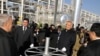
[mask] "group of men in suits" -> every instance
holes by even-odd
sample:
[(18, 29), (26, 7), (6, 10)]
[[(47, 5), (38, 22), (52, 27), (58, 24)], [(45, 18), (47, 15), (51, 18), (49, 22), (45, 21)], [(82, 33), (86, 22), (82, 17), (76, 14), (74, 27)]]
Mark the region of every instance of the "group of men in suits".
[[(4, 16), (0, 16), (1, 17), (0, 20), (1, 18), (4, 19), (5, 18), (6, 19), (10, 19), (8, 20), (6, 20), (2, 23), (1, 24), (0, 31), (1, 29), (0, 33), (1, 31), (0, 38), (0, 56), (19, 56), (21, 54), (23, 56), (24, 56), (24, 52), (28, 47), (29, 49), (30, 44), (33, 44), (34, 46), (34, 41), (32, 32), (33, 30), (32, 29), (28, 27), (29, 21), (28, 19), (23, 19), (22, 26), (16, 27), (14, 30), (14, 34), (13, 32), (14, 35), (12, 39), (11, 40), (8, 36), (8, 32), (10, 32), (12, 28), (12, 22), (13, 22), (12, 18), (5, 16), (7, 17), (7, 18), (3, 15)], [(73, 46), (75, 42), (76, 34), (74, 30), (73, 29), (73, 23), (71, 21), (67, 21), (66, 25), (66, 29), (62, 31), (60, 32), (62, 33), (60, 33), (58, 38), (56, 38), (57, 40), (55, 43), (57, 44), (57, 48), (66, 52), (68, 53), (66, 54), (70, 55), (72, 52), (72, 46)], [(10, 44), (12, 45), (9, 45)]]
[[(13, 38), (9, 35), (9, 32), (11, 32), (13, 23), (13, 19), (12, 16), (11, 16), (4, 14), (0, 14), (0, 56), (21, 56), (19, 55), (25, 56), (24, 53), (25, 50), (31, 46), (32, 48), (34, 45), (34, 39), (32, 29), (28, 27), (29, 21), (29, 20), (25, 18), (24, 20), (23, 18), (22, 26), (20, 26), (14, 29)], [(72, 54), (73, 47), (75, 43), (76, 39), (76, 31), (74, 30), (72, 21), (68, 21), (67, 20), (65, 29), (61, 31), (61, 29), (56, 31), (52, 31), (51, 30), (52, 34), (50, 34), (50, 46), (61, 50), (64, 52), (66, 52), (68, 56), (71, 56)], [(86, 47), (84, 47), (78, 55), (79, 56), (100, 56), (99, 49), (100, 51), (100, 44), (99, 46), (100, 42), (100, 23), (94, 23), (91, 28), (89, 33), (88, 33), (90, 37), (91, 41), (89, 42), (88, 43)]]
[[(72, 56), (72, 52), (74, 44), (75, 44), (76, 38), (76, 32), (73, 28), (73, 23), (71, 21), (67, 21), (66, 24), (65, 30), (62, 30), (60, 33), (56, 32), (52, 32), (54, 33), (50, 35), (51, 40), (50, 41), (50, 46), (56, 48), (57, 48), (65, 52), (67, 52), (65, 53), (69, 56)], [(91, 27), (90, 31), (88, 32), (90, 40), (87, 44), (87, 46), (83, 47), (84, 46), (80, 47), (80, 48), (78, 52), (77, 56), (100, 56), (100, 44), (99, 46), (100, 42), (100, 23), (93, 23), (93, 25)]]

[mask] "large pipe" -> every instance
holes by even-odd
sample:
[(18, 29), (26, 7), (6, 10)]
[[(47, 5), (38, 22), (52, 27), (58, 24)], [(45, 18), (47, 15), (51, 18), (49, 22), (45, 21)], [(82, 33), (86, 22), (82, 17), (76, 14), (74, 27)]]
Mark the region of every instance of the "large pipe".
[(55, 8), (54, 19), (54, 25), (56, 25), (56, 20), (57, 12), (58, 0), (56, 0), (55, 3)]
[(74, 17), (74, 27), (75, 29), (77, 25), (79, 20), (80, 20), (80, 16), (81, 6), (81, 2), (83, 1), (79, 0), (76, 0), (75, 12)]
[(50, 38), (48, 36), (46, 39), (45, 47), (44, 56), (48, 56), (49, 54), (49, 46)]

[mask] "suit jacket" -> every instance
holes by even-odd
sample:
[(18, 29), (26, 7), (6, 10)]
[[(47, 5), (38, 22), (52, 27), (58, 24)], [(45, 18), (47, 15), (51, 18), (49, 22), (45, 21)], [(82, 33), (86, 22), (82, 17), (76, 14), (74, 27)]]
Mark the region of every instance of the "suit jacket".
[(45, 32), (40, 32), (38, 36), (36, 37), (38, 37), (38, 41), (40, 46), (44, 46), (45, 43), (44, 43), (43, 39), (45, 39)]
[(14, 41), (7, 32), (0, 28), (0, 56), (18, 56), (17, 51), (17, 47)]
[(23, 32), (23, 27), (21, 26), (19, 27), (17, 27), (15, 33), (15, 40), (17, 44), (17, 47), (18, 49), (23, 46), (24, 47), (28, 48), (31, 43), (35, 43), (34, 42), (32, 31), (32, 28), (31, 30), (28, 26), (25, 32)]
[(43, 38), (44, 40), (45, 38), (45, 31), (41, 29), (39, 29), (38, 33), (38, 35), (36, 31), (34, 31), (34, 45), (37, 46), (43, 46), (44, 44)]
[(66, 30), (68, 31), (64, 30), (62, 31), (58, 42), (58, 48), (61, 49), (64, 47), (68, 50), (66, 51), (68, 56), (70, 56), (72, 53), (72, 49), (75, 43), (76, 39), (76, 32), (72, 29), (70, 30)]
[(58, 39), (59, 33), (56, 31), (58, 30), (51, 32), (50, 37), (50, 47), (57, 48)]
[(100, 40), (96, 40), (89, 42), (87, 46), (88, 47), (86, 47), (83, 49), (81, 51), (77, 56), (100, 56)]

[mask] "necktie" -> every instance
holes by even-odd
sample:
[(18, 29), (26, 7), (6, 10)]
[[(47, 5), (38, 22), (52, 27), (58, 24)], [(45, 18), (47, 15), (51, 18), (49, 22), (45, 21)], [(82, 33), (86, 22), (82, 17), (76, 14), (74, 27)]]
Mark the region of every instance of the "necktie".
[(59, 32), (58, 35), (58, 39), (59, 41), (60, 37), (61, 32)]
[(23, 31), (23, 35), (25, 33), (26, 29), (24, 26)]

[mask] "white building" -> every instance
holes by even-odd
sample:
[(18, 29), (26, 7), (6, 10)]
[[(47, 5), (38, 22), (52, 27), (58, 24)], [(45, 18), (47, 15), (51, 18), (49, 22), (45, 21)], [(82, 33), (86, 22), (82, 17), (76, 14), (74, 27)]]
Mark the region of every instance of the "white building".
[[(38, 23), (38, 22), (40, 23), (44, 23), (42, 24), (47, 23), (51, 24), (54, 23), (54, 19), (55, 5), (55, 0), (0, 0), (0, 4), (1, 4), (0, 8), (0, 12), (3, 13), (13, 14), (14, 16), (19, 17), (20, 17), (20, 22), (25, 16), (25, 18), (29, 18), (31, 23), (33, 21), (34, 21)], [(58, 0), (58, 2), (57, 15), (56, 20), (57, 24), (62, 24), (60, 18), (61, 20), (61, 16), (66, 15), (68, 16), (68, 19), (73, 20), (74, 14), (74, 7), (75, 7), (73, 2), (75, 1), (73, 0), (71, 1), (73, 1), (71, 5), (69, 4), (65, 4), (64, 5), (63, 0)], [(91, 25), (91, 23), (99, 21), (100, 23), (100, 15), (97, 15), (88, 11), (85, 10), (81, 10), (80, 19), (82, 19), (78, 21), (81, 25), (86, 27), (87, 28)], [(3, 1), (4, 3), (1, 2)], [(87, 26), (88, 24), (89, 26)], [(2, 6), (3, 5), (5, 6)]]

